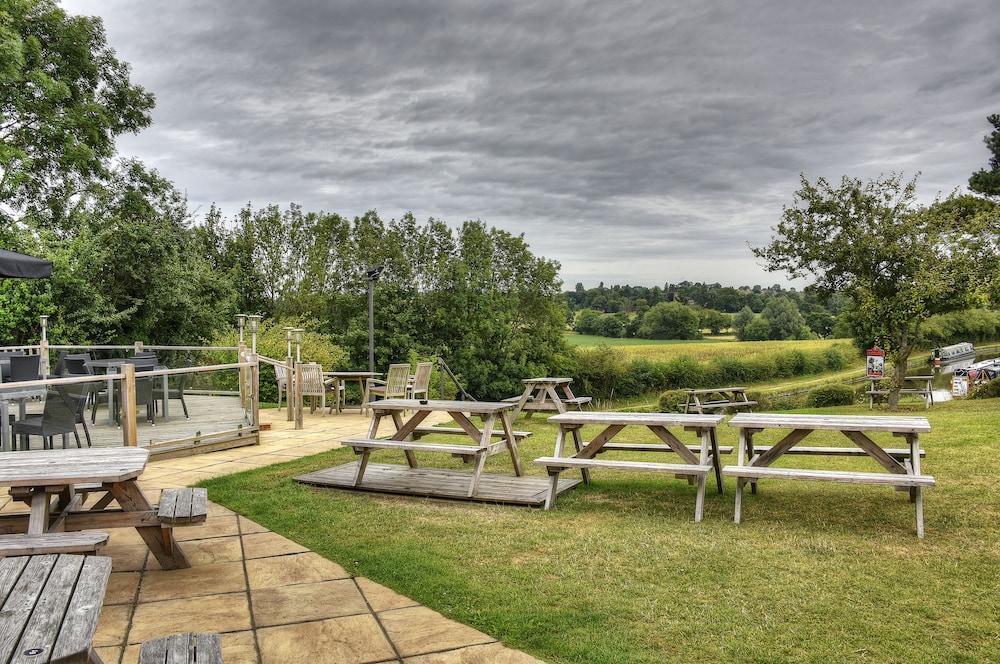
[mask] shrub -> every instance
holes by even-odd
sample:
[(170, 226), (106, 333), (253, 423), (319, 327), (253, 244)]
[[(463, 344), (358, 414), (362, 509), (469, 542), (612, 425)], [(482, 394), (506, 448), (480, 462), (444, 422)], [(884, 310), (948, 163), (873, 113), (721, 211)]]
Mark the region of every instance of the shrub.
[(663, 391), (658, 398), (658, 405), (661, 412), (678, 412), (684, 409), (679, 404), (684, 404), (687, 398), (687, 394), (685, 390), (677, 389)]
[(600, 346), (589, 348), (577, 348), (577, 370), (574, 377), (580, 388), (573, 391), (579, 394), (608, 397), (618, 393), (618, 386), (622, 382), (628, 371), (630, 364), (626, 355), (619, 347)]
[(699, 316), (694, 309), (678, 302), (661, 302), (649, 309), (644, 315), (639, 330), (639, 336), (651, 339), (696, 339), (701, 337)]
[(1000, 379), (995, 379), (978, 386), (973, 390), (970, 398), (977, 399), (981, 399), (996, 398), (1000, 397)]
[(809, 392), (807, 401), (810, 407), (826, 407), (850, 405), (854, 403), (855, 397), (854, 389), (847, 385), (839, 384), (831, 384), (815, 388)]

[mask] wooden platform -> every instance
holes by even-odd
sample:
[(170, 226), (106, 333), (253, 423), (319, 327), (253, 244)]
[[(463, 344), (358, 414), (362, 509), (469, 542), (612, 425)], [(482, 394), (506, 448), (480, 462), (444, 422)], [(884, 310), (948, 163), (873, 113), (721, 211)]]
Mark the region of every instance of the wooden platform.
[[(343, 489), (473, 501), (480, 502), (535, 506), (543, 506), (549, 487), (549, 480), (545, 477), (521, 477), (484, 473), (481, 477), (477, 494), (469, 499), (466, 495), (472, 475), (466, 471), (435, 468), (420, 468), (412, 469), (403, 465), (381, 464), (368, 464), (365, 474), (363, 487), (354, 487), (354, 480), (358, 465), (357, 461), (296, 477), (296, 481), (313, 485)], [(557, 494), (572, 488), (580, 483), (580, 479), (559, 479)]]

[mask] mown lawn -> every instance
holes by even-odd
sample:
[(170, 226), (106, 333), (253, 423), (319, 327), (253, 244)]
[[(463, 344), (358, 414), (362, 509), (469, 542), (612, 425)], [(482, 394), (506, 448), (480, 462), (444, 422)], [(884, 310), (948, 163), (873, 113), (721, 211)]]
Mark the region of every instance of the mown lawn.
[[(549, 662), (628, 663), (753, 661), (957, 662), (996, 661), (1000, 655), (1000, 437), (1000, 400), (940, 403), (927, 414), (935, 430), (922, 439), (928, 454), (922, 469), (938, 479), (926, 498), (927, 539), (915, 537), (913, 510), (905, 495), (886, 488), (799, 482), (762, 483), (759, 495), (746, 497), (743, 525), (732, 524), (733, 483), (722, 496), (709, 492), (704, 522), (693, 524), (694, 489), (683, 482), (654, 475), (595, 473), (594, 484), (564, 493), (553, 511), (377, 495), (304, 487), (291, 480), (297, 474), (354, 460), (348, 449), (205, 482), (212, 498), (347, 567)], [(522, 460), (552, 453), (554, 431), (539, 417), (516, 424), (536, 433), (522, 445)], [(863, 461), (826, 458), (809, 459), (810, 467), (874, 469)], [(491, 458), (489, 470), (510, 473), (509, 459)], [(402, 463), (402, 455), (382, 451), (372, 461)], [(428, 465), (457, 465), (437, 455), (423, 455)], [(733, 430), (723, 426), (721, 444), (734, 444)], [(812, 411), (869, 413), (866, 407)]]

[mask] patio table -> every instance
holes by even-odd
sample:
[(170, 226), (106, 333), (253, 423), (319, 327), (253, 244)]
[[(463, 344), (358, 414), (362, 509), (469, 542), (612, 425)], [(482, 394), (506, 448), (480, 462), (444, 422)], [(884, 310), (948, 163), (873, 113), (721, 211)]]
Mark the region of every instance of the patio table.
[(0, 628), (0, 664), (11, 664), (23, 662), (101, 664), (103, 660), (93, 651), (93, 642), (111, 571), (111, 558), (104, 557), (61, 554), (11, 557), (0, 559), (0, 616), (4, 616)]
[[(103, 369), (105, 374), (110, 374), (112, 369), (118, 371), (121, 366), (135, 362), (135, 358), (113, 358), (100, 360), (88, 360), (87, 365), (95, 369)], [(109, 423), (117, 425), (115, 418), (117, 405), (115, 401), (114, 380), (110, 378), (107, 380), (108, 402), (108, 415)], [(163, 396), (162, 401), (162, 417), (165, 421), (169, 416), (168, 381), (168, 375), (165, 374), (161, 376)], [(156, 369), (166, 369), (167, 367), (157, 364)]]
[[(374, 412), (366, 439), (345, 439), (343, 445), (354, 448), (355, 452), (362, 455), (354, 486), (361, 486), (370, 453), (374, 449), (395, 449), (404, 451), (408, 466), (412, 469), (417, 467), (415, 451), (437, 452), (459, 456), (466, 460), (474, 460), (475, 467), (467, 492), (468, 497), (474, 496), (487, 458), (506, 450), (510, 454), (516, 477), (522, 474), (516, 439), (511, 422), (511, 412), (516, 405), (509, 402), (486, 402), (440, 400), (388, 399), (368, 403)], [(440, 430), (443, 435), (455, 435), (469, 439), (473, 444), (446, 445), (412, 440), (414, 433), (426, 418), (436, 412), (446, 412), (459, 426), (458, 430)], [(386, 417), (391, 418), (397, 428), (387, 441), (377, 439), (379, 424)], [(498, 420), (502, 430), (499, 442), (492, 442), (496, 435), (493, 430)], [(476, 426), (469, 416), (479, 416), (483, 418), (482, 428)], [(412, 416), (404, 422), (401, 415), (405, 411), (413, 411)]]
[(14, 451), (13, 442), (9, 413), (9, 403), (15, 400), (18, 404), (18, 419), (24, 419), (26, 415), (26, 400), (34, 398), (43, 398), (47, 392), (43, 389), (38, 388), (14, 390), (11, 383), (2, 383), (0, 387), (0, 451)]
[[(127, 447), (108, 449), (50, 450), (0, 453), (0, 485), (29, 493), (26, 499), (30, 504), (30, 513), (0, 515), (0, 534), (21, 533), (34, 534), (127, 527), (134, 527), (164, 569), (185, 568), (191, 566), (174, 538), (171, 528), (162, 523), (156, 509), (152, 506), (139, 487), (138, 480), (149, 458), (149, 450)], [(94, 506), (83, 509), (82, 493), (104, 491), (107, 495)], [(121, 508), (108, 508), (113, 498)]]
[(330, 371), (322, 374), (333, 379), (333, 387), (335, 402), (331, 407), (331, 411), (338, 413), (342, 412), (346, 406), (346, 392), (343, 403), (341, 400), (340, 391), (341, 384), (345, 384), (352, 381), (357, 381), (360, 393), (362, 394), (362, 402), (358, 405), (359, 411), (363, 411), (367, 400), (366, 389), (367, 380), (370, 378), (377, 378), (383, 374), (380, 372), (358, 371)]
[(591, 397), (576, 397), (570, 388), (571, 378), (561, 377), (538, 377), (523, 380), (524, 390), (520, 397), (512, 397), (506, 401), (517, 403), (512, 417), (516, 420), (522, 411), (527, 411), (529, 416), (533, 411), (543, 411), (565, 413), (569, 404), (580, 408), (591, 401)]

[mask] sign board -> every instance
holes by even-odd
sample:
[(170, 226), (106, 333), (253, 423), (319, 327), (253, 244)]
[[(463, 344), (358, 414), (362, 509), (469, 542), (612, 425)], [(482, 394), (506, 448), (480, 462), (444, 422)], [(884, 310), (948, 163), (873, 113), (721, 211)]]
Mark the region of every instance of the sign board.
[(885, 351), (877, 347), (873, 347), (866, 351), (866, 376), (870, 379), (882, 379), (885, 375)]
[(952, 396), (958, 398), (963, 398), (968, 396), (969, 384), (969, 378), (966, 376), (953, 376), (952, 381)]

